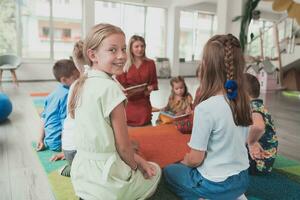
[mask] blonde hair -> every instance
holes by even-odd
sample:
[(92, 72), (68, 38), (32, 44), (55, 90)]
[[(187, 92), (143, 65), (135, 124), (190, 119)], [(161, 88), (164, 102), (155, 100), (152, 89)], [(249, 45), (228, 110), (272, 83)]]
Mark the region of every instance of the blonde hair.
[(242, 50), (238, 39), (229, 33), (228, 35), (216, 35), (209, 39), (205, 46), (203, 51), (203, 55), (202, 64), (200, 70), (200, 94), (199, 99), (195, 103), (197, 104), (207, 99), (212, 96), (216, 95), (221, 90), (226, 93), (224, 86), (227, 80), (235, 80), (238, 86), (237, 98), (234, 100), (229, 100), (228, 103), (232, 111), (233, 118), (236, 125), (247, 126), (252, 124), (250, 104), (248, 96), (245, 89), (245, 84), (243, 72), (245, 66), (245, 62)]
[[(82, 44), (83, 45), (79, 44), (78, 49), (76, 46), (76, 52), (74, 46), (74, 53), (73, 51), (74, 59), (90, 66), (94, 66), (92, 62), (89, 58), (87, 52), (89, 50), (94, 50), (96, 51), (101, 44), (102, 44), (103, 40), (113, 34), (122, 34), (125, 36), (124, 32), (118, 27), (114, 26), (115, 25), (101, 23), (92, 27)], [(79, 79), (76, 81), (72, 92), (70, 97), (70, 101), (68, 107), (69, 112), (71, 117), (74, 118), (75, 116), (75, 110), (77, 106), (79, 99), (80, 96), (82, 92), (82, 88), (84, 83), (87, 78), (87, 74), (81, 74)]]
[(77, 41), (74, 45), (73, 51), (72, 53), (72, 57), (75, 64), (75, 65), (81, 74), (82, 73), (84, 72), (84, 65), (87, 64), (83, 55), (83, 46), (84, 44), (82, 40)]
[[(132, 46), (134, 42), (139, 41), (143, 43), (145, 48), (146, 48), (146, 46), (145, 39), (143, 37), (136, 35), (134, 35), (130, 38), (127, 50), (127, 58), (128, 58), (124, 66), (123, 70), (124, 72), (128, 72), (129, 68), (131, 67), (134, 62), (134, 56), (132, 52)], [(146, 58), (147, 58), (146, 55), (145, 50), (144, 53), (143, 57)]]

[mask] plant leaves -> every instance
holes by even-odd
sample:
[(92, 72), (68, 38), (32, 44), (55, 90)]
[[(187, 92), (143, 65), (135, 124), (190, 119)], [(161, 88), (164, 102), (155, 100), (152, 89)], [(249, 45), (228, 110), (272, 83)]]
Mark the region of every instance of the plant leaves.
[(232, 19), (232, 23), (233, 22), (240, 20), (243, 16), (242, 14), (241, 16), (237, 16)]

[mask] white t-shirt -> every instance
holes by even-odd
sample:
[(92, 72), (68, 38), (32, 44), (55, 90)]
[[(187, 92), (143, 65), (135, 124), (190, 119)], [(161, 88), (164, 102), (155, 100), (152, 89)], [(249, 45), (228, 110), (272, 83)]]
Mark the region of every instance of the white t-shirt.
[[(67, 102), (67, 116), (64, 122), (62, 134), (62, 149), (64, 150), (73, 151), (71, 150), (76, 150), (74, 139), (75, 124), (75, 120), (72, 118), (71, 117), (68, 111), (68, 107), (70, 99), (74, 86), (77, 81), (77, 79), (70, 87)], [(90, 70), (90, 67), (86, 65), (84, 65), (84, 73), (88, 73), (88, 70)]]
[(75, 123), (74, 118), (73, 120), (69, 114), (68, 114), (64, 122), (63, 130), (62, 135), (62, 149), (65, 150), (71, 151), (72, 150), (76, 150), (73, 137), (74, 137), (75, 125)]
[(219, 95), (217, 96), (213, 96), (197, 105), (195, 109), (192, 134), (190, 141), (188, 145), (195, 150), (206, 151), (206, 156), (202, 164), (196, 169), (207, 179), (216, 182), (224, 181), (227, 178), (233, 175), (238, 174), (242, 171), (247, 169), (249, 165), (247, 150), (245, 146), (248, 132), (248, 127), (236, 126), (234, 122), (231, 110), (223, 95)]
[(76, 148), (74, 143), (74, 139), (75, 124), (75, 120), (72, 118), (71, 117), (68, 111), (68, 107), (70, 99), (70, 97), (72, 93), (75, 81), (71, 86), (69, 90), (69, 93), (67, 103), (67, 116), (65, 120), (64, 121), (62, 133), (62, 149), (65, 150), (71, 151), (72, 150), (76, 150)]

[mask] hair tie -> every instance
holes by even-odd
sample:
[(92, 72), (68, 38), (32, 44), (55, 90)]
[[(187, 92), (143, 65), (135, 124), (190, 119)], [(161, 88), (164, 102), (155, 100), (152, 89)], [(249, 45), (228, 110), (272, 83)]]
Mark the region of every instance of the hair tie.
[(237, 92), (238, 86), (236, 81), (234, 80), (227, 80), (225, 84), (225, 88), (227, 93), (227, 96), (229, 100), (235, 100), (237, 96)]

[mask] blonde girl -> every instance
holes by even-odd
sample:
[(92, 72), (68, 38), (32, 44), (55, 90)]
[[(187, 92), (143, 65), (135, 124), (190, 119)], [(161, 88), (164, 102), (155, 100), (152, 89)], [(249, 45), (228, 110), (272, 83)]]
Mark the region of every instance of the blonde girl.
[[(188, 91), (186, 84), (183, 77), (179, 76), (175, 77), (170, 80), (171, 89), (171, 93), (169, 97), (167, 106), (166, 107), (162, 109), (162, 111), (167, 112), (176, 116), (187, 114), (191, 113), (192, 111), (191, 106), (192, 108), (192, 101), (193, 101), (192, 97)], [(164, 115), (160, 114), (157, 121), (155, 122), (158, 124), (169, 124), (174, 122), (175, 121), (171, 118)]]
[(178, 77), (175, 77), (170, 80), (170, 84), (172, 88), (170, 97), (169, 98), (168, 104), (165, 109), (167, 111), (169, 111), (175, 114), (175, 115), (179, 115), (186, 114), (191, 112), (191, 108), (192, 102), (193, 101), (192, 97), (188, 91), (184, 78), (180, 76), (176, 76)]
[(70, 114), (75, 120), (75, 145), (77, 149), (77, 153), (73, 161), (71, 171), (71, 177), (75, 192), (81, 199), (143, 199), (147, 198), (153, 194), (158, 184), (161, 173), (159, 166), (156, 164), (148, 162), (133, 152), (128, 134), (124, 109), (124, 102), (126, 98), (122, 91), (112, 79), (112, 75), (120, 75), (123, 71), (123, 67), (126, 61), (126, 52), (125, 35), (121, 29), (109, 24), (98, 24), (93, 27), (85, 38), (83, 45), (83, 52), (84, 60), (90, 67), (87, 73), (81, 76), (74, 86), (69, 105), (69, 110)]
[(248, 126), (252, 124), (249, 100), (244, 87), (244, 80), (243, 71), (245, 64), (242, 50), (238, 39), (229, 33), (228, 35), (217, 35), (208, 40), (204, 48), (202, 64), (200, 70), (200, 95), (198, 104), (194, 111), (194, 117), (192, 135), (188, 144), (191, 148), (190, 152), (186, 154), (180, 164), (175, 164), (167, 166), (164, 170), (164, 176), (170, 188), (182, 199), (236, 199), (246, 191), (249, 183), (248, 174), (249, 161), (245, 144), (247, 139)]

